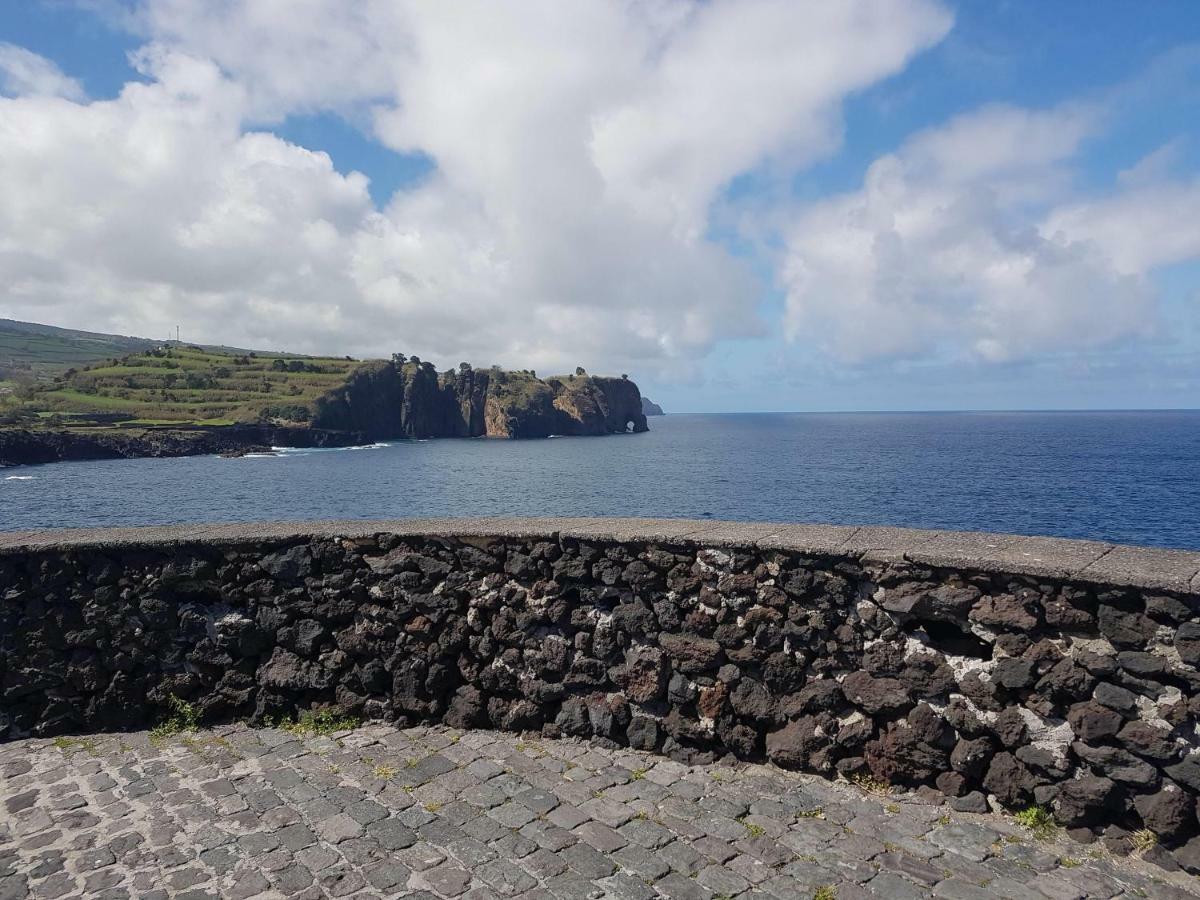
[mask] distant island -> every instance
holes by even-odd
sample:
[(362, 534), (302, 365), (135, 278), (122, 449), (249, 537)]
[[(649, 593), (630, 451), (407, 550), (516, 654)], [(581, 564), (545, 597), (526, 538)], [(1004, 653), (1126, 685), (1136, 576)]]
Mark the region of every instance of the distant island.
[(665, 414), (661, 406), (643, 395), (641, 398), (641, 405), (643, 414), (648, 417), (653, 416), (664, 416)]
[(540, 377), (533, 371), (475, 368), (466, 362), (442, 372), (418, 357), (396, 354), (389, 360), (361, 360), (197, 346), (175, 342), (135, 344), (139, 351), (116, 357), (110, 351), (142, 339), (93, 334), (0, 320), (0, 466), (63, 460), (244, 452), (278, 446), (353, 446), (387, 439), (461, 437), (531, 438), (558, 435), (601, 435), (648, 430), (639, 387), (627, 377), (590, 376), (582, 367), (570, 374)]

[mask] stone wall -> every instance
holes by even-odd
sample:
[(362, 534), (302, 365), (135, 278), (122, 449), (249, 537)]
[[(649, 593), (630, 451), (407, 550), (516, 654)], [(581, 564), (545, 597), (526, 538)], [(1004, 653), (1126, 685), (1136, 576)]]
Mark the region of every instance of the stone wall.
[(172, 528), (0, 535), (0, 734), (8, 738), (147, 725), (166, 715), (171, 695), (192, 702), (208, 721), (252, 720), (334, 705), (368, 718), (574, 735), (661, 752), (686, 762), (724, 756), (941, 792), (960, 810), (1047, 805), (1067, 827), (1113, 839), (1149, 827), (1189, 868), (1200, 869), (1200, 735), (1200, 554), (999, 535), (678, 521), (466, 520)]

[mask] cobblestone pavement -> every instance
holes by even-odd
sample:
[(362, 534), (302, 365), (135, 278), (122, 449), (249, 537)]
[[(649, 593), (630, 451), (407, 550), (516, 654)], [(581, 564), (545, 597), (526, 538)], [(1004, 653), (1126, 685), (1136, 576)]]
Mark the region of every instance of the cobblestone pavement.
[(1114, 857), (1097, 848), (1030, 833), (1010, 818), (956, 813), (913, 797), (871, 795), (858, 788), (755, 765), (689, 767), (645, 753), (603, 749), (579, 740), (527, 740), (494, 732), (371, 726), (324, 736), (234, 726), (152, 740), (147, 733), (21, 741), (0, 745), (0, 897), (281, 897), (642, 898), (891, 898), (1167, 898), (1200, 896), (1193, 879), (1138, 859)]

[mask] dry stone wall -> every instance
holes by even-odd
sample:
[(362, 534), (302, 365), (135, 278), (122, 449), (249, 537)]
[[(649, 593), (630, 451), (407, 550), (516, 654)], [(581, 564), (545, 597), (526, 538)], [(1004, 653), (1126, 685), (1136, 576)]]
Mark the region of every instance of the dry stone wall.
[(601, 520), (449, 521), (151, 529), (0, 536), (0, 738), (144, 726), (167, 715), (172, 696), (191, 702), (206, 721), (256, 720), (327, 707), (400, 723), (430, 722), (580, 736), (705, 763), (726, 755), (834, 776), (919, 787), (966, 811), (1044, 805), (1081, 836), (1151, 830), (1189, 869), (1200, 870), (1200, 735), (1200, 555), (1076, 542), (901, 530)]

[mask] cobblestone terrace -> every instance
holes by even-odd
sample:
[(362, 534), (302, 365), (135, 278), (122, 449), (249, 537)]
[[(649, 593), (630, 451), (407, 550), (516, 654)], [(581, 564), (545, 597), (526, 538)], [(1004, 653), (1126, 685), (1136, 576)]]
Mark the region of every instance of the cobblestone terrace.
[(231, 726), (155, 739), (146, 733), (16, 741), (0, 746), (0, 897), (198, 898), (317, 897), (641, 898), (890, 898), (1179, 898), (1200, 896), (1195, 879), (1151, 863), (1173, 864), (1151, 847), (1144, 858), (1128, 857), (1129, 848), (1071, 843), (1052, 832), (1040, 835), (1007, 817), (957, 813), (912, 796), (885, 795), (759, 765), (689, 767), (646, 753), (607, 749), (579, 740), (533, 740), (485, 731), (369, 726), (325, 736)]

